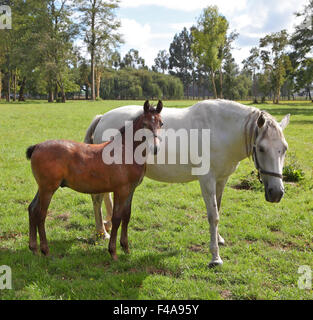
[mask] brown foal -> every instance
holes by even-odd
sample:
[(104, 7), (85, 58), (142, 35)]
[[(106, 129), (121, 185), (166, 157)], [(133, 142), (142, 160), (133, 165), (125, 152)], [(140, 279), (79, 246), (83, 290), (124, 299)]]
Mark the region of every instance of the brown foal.
[[(45, 221), (49, 205), (53, 195), (59, 187), (67, 187), (79, 192), (89, 194), (96, 194), (108, 192), (114, 192), (114, 201), (111, 236), (109, 243), (109, 251), (113, 259), (117, 261), (116, 248), (117, 231), (122, 221), (122, 227), (120, 243), (125, 252), (129, 252), (127, 231), (131, 213), (132, 198), (136, 187), (142, 182), (145, 172), (145, 164), (138, 164), (134, 158), (134, 152), (132, 151), (133, 160), (132, 165), (125, 161), (126, 148), (125, 127), (120, 130), (122, 141), (122, 162), (118, 163), (106, 164), (103, 158), (104, 150), (112, 141), (97, 145), (90, 145), (71, 141), (59, 140), (47, 141), (28, 148), (26, 154), (31, 161), (32, 171), (38, 185), (38, 192), (29, 206), (29, 248), (37, 254), (37, 228), (40, 239), (40, 250), (45, 255), (49, 255), (49, 250), (45, 230)], [(160, 114), (164, 105), (159, 101), (156, 109), (150, 106), (149, 101), (145, 101), (143, 114), (133, 121), (133, 134), (142, 129), (148, 129), (153, 134), (155, 155), (159, 141), (158, 132), (162, 125)], [(132, 136), (133, 150), (142, 142), (136, 142)], [(148, 155), (143, 152), (145, 159)]]

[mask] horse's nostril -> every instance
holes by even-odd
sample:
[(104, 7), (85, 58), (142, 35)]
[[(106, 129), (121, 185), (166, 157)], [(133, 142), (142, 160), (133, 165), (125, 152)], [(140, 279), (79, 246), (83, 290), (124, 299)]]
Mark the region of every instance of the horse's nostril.
[(273, 189), (271, 187), (268, 191), (269, 195), (272, 195), (273, 191)]

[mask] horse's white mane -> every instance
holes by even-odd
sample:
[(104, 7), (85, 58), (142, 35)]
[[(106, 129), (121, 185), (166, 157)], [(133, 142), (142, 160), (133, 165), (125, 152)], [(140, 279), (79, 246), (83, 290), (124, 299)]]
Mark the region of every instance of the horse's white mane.
[(262, 111), (256, 108), (251, 108), (252, 110), (248, 115), (245, 120), (244, 133), (245, 137), (246, 151), (248, 157), (251, 157), (253, 150), (253, 146), (255, 143), (258, 134), (259, 128), (258, 129), (257, 121), (262, 114), (265, 119), (265, 124), (263, 128), (263, 131), (261, 139), (267, 134), (269, 129), (273, 129), (282, 137), (282, 132), (280, 129), (279, 125), (274, 117), (267, 112), (266, 111)]

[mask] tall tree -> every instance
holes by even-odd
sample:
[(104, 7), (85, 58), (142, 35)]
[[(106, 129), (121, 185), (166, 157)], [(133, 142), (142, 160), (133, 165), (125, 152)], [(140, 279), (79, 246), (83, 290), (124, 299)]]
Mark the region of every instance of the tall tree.
[(95, 61), (97, 48), (102, 46), (117, 45), (121, 40), (120, 35), (116, 32), (120, 26), (120, 22), (116, 18), (115, 14), (119, 4), (119, 0), (77, 0), (78, 4), (78, 9), (81, 14), (80, 21), (82, 30), (85, 34), (84, 40), (87, 44), (90, 55), (91, 67), (91, 99), (95, 100), (96, 95), (95, 90)]
[(189, 87), (192, 78), (193, 64), (191, 45), (192, 45), (192, 34), (185, 27), (181, 33), (175, 35), (170, 47), (169, 51), (170, 55), (169, 60), (169, 65), (170, 73), (180, 78), (184, 86), (185, 93), (189, 98)]
[(170, 58), (168, 53), (166, 50), (163, 50), (159, 51), (157, 56), (154, 61), (155, 62), (154, 69), (157, 71), (161, 70), (163, 74), (164, 72), (165, 74), (166, 69), (167, 71), (169, 67), (169, 58)]
[(304, 59), (309, 53), (312, 55), (313, 49), (313, 0), (309, 0), (309, 4), (305, 7), (303, 11), (295, 13), (297, 17), (301, 17), (302, 19), (301, 23), (297, 27), (296, 25), (296, 30), (292, 36), (290, 41), (294, 48), (297, 55), (300, 59)]
[(281, 87), (286, 79), (286, 71), (290, 65), (290, 61), (286, 51), (289, 41), (288, 34), (286, 30), (282, 30), (282, 31), (268, 35), (261, 39), (260, 40), (260, 47), (264, 49), (261, 51), (261, 55), (265, 69), (269, 69), (271, 72), (271, 76), (273, 87), (274, 95), (273, 102), (279, 105)]
[(308, 5), (304, 9), (303, 11), (296, 13), (296, 16), (303, 18), (301, 22), (297, 27), (296, 25), (296, 30), (292, 36), (290, 42), (294, 49), (292, 56), (292, 60), (294, 69), (295, 69), (294, 76), (296, 80), (296, 88), (299, 90), (304, 89), (309, 97), (313, 102), (311, 95), (312, 81), (313, 83), (312, 74), (313, 43), (313, 0), (310, 0)]
[(253, 86), (252, 90), (254, 98), (254, 103), (258, 103), (257, 90), (257, 72), (261, 67), (262, 62), (260, 59), (260, 52), (259, 48), (255, 47), (253, 47), (250, 51), (250, 56), (242, 62), (244, 70), (248, 71), (249, 73), (252, 77), (252, 82)]
[(141, 57), (140, 56), (138, 50), (132, 49), (130, 49), (125, 55), (123, 59), (120, 64), (121, 68), (127, 68), (142, 69), (146, 68), (145, 64), (145, 60)]
[(217, 6), (208, 6), (203, 12), (198, 20), (197, 27), (193, 29), (192, 33), (193, 37), (193, 43), (192, 47), (194, 55), (199, 64), (209, 71), (211, 78), (213, 89), (215, 99), (218, 97), (215, 82), (215, 75), (221, 66), (223, 57), (220, 53), (220, 49), (224, 47), (227, 40), (227, 32), (229, 25), (225, 17), (219, 14)]

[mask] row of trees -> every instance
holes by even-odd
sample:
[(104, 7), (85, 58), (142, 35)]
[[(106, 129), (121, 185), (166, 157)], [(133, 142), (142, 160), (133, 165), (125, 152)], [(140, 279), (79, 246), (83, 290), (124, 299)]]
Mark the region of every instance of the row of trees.
[(238, 37), (238, 33), (229, 31), (229, 25), (225, 17), (219, 13), (217, 7), (209, 7), (204, 10), (198, 21), (197, 25), (188, 30), (184, 28), (181, 33), (176, 34), (168, 52), (160, 51), (155, 61), (154, 69), (163, 72), (167, 70), (172, 74), (178, 76), (184, 84), (185, 95), (189, 96), (191, 91), (194, 97), (195, 88), (208, 87), (202, 91), (215, 97), (234, 99), (250, 96), (254, 96), (254, 102), (258, 102), (258, 98), (272, 97), (274, 102), (278, 104), (282, 93), (290, 98), (303, 90), (311, 100), (311, 91), (313, 79), (313, 61), (312, 57), (313, 37), (313, 0), (310, 1), (303, 11), (296, 14), (303, 21), (297, 26), (294, 34), (288, 35), (286, 30), (270, 34), (259, 40), (259, 46), (251, 49), (249, 57), (243, 61), (243, 70), (239, 71), (239, 67), (235, 62), (231, 53), (233, 41)]
[[(303, 20), (293, 35), (288, 35), (285, 30), (268, 35), (260, 40), (259, 46), (252, 49), (248, 58), (243, 61), (244, 68), (240, 70), (232, 55), (232, 45), (238, 34), (229, 30), (229, 23), (214, 5), (203, 10), (195, 26), (189, 29), (184, 28), (181, 32), (175, 35), (168, 52), (164, 49), (158, 53), (151, 71), (137, 50), (132, 49), (122, 58), (117, 50), (118, 45), (124, 41), (118, 31), (120, 24), (115, 15), (119, 0), (78, 0), (74, 2), (67, 0), (11, 0), (9, 4), (13, 14), (13, 30), (0, 30), (0, 99), (2, 90), (8, 101), (12, 98), (22, 100), (26, 99), (24, 93), (47, 95), (50, 102), (56, 100), (65, 102), (67, 94), (85, 91), (85, 99), (109, 98), (116, 99), (154, 97), (179, 98), (183, 96), (243, 99), (253, 95), (256, 103), (260, 97), (272, 96), (274, 102), (278, 104), (282, 93), (291, 98), (295, 93), (304, 90), (310, 98), (313, 78), (312, 41), (313, 27), (312, 28), (313, 0), (309, 0), (305, 10), (296, 14)], [(81, 49), (74, 45), (79, 40), (85, 44), (89, 57), (80, 54)]]

